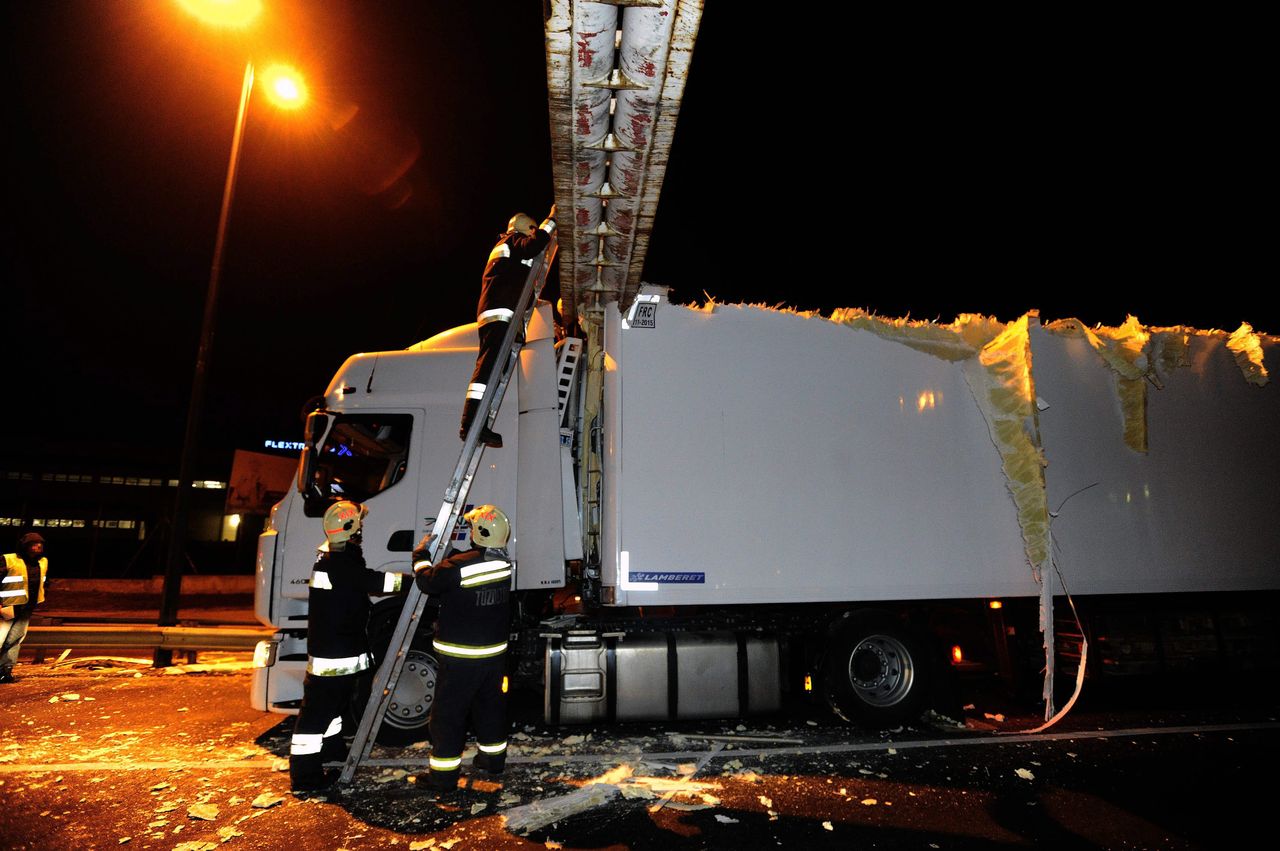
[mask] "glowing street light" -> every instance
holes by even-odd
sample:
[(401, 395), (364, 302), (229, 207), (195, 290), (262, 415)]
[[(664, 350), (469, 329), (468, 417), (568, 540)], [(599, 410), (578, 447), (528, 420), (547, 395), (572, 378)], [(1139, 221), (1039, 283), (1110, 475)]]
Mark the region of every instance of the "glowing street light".
[(241, 29), (248, 27), (258, 17), (262, 10), (262, 0), (177, 0), (178, 5), (205, 24), (220, 28)]
[(295, 110), (306, 106), (309, 96), (309, 91), (301, 74), (292, 66), (281, 64), (274, 64), (263, 71), (262, 78), (268, 99), (279, 108), (287, 110)]
[[(221, 275), (228, 221), (234, 196), (244, 128), (255, 76), (252, 60), (246, 63), (232, 141), (202, 321), (201, 333), (187, 415), (172, 525), (158, 623), (162, 626), (176, 625), (189, 510), (193, 458), (198, 440), (198, 424), (205, 393), (207, 366), (213, 342), (218, 291)], [(262, 11), (262, 0), (177, 0), (178, 4), (203, 22), (217, 27), (242, 29), (248, 27)], [(307, 88), (300, 74), (289, 66), (273, 65), (264, 76), (268, 100), (284, 109), (297, 110), (306, 104)], [(154, 666), (163, 667), (172, 664), (172, 651), (164, 648), (155, 650)]]

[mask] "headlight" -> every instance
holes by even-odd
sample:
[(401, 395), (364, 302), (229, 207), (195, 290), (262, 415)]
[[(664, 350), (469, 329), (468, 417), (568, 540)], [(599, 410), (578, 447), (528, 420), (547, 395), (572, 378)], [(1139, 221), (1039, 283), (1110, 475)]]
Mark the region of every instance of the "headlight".
[(261, 641), (256, 645), (253, 657), (253, 667), (258, 668), (264, 668), (271, 667), (275, 664), (278, 645), (277, 641), (273, 639), (269, 639)]

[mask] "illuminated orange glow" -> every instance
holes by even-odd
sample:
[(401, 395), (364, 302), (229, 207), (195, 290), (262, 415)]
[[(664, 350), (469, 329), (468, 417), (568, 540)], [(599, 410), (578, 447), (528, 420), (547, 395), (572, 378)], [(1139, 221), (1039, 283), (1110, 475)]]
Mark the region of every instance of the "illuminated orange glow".
[(812, 679), (810, 675), (805, 675), (804, 680), (804, 691), (808, 692), (812, 692)]
[(964, 659), (962, 649), (960, 645), (953, 645), (951, 649), (951, 657), (953, 665), (963, 663)]
[(918, 393), (917, 402), (917, 407), (919, 413), (936, 407), (936, 403), (940, 399), (942, 394), (939, 392), (929, 390)]
[(998, 600), (990, 600), (989, 603), (989, 608), (994, 610), (1001, 609), (1003, 605), (1002, 601)]
[(504, 675), (502, 682), (501, 689), (502, 693), (507, 693), (509, 688), (509, 680), (508, 676)]
[(265, 91), (270, 101), (279, 108), (290, 110), (300, 109), (307, 103), (309, 96), (308, 88), (301, 74), (293, 67), (281, 64), (269, 66), (263, 73), (262, 78)]
[(262, 10), (262, 0), (177, 0), (178, 5), (185, 11), (210, 26), (240, 29), (247, 27), (258, 17)]

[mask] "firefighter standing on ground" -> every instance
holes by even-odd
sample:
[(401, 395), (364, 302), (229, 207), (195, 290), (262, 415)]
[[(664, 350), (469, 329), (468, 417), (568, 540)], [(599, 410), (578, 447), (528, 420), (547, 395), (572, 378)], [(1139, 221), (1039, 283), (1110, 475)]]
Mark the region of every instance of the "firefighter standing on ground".
[(21, 644), (25, 637), (32, 613), (38, 604), (44, 601), (44, 586), (48, 564), (44, 552), (44, 538), (38, 533), (33, 532), (23, 535), (19, 542), (18, 552), (5, 554), (5, 569), (0, 581), (0, 684), (13, 682), (12, 670), (18, 660)]
[(404, 575), (367, 569), (360, 546), (362, 525), (368, 509), (345, 499), (330, 506), (324, 514), (325, 543), (321, 546), (309, 582), (308, 659), (302, 707), (296, 723), (290, 750), (290, 771), (292, 790), (297, 793), (317, 791), (331, 785), (338, 773), (324, 770), (325, 761), (340, 761), (346, 757), (342, 734), (342, 714), (356, 690), (359, 674), (374, 664), (366, 634), (370, 607), (369, 594), (392, 594), (400, 589)]
[[(466, 394), (459, 437), (465, 440), (489, 381), (494, 378), (504, 337), (534, 260), (546, 247), (555, 228), (555, 208), (553, 204), (547, 217), (539, 226), (526, 213), (518, 213), (509, 220), (508, 228), (491, 251), (483, 273), (481, 293), (477, 308), (479, 345), (476, 363)], [(488, 428), (486, 423), (479, 438), (485, 445), (495, 448), (502, 447), (502, 437)]]
[(471, 526), (472, 549), (451, 555), (436, 566), (428, 560), (428, 546), (433, 536), (426, 536), (412, 554), (418, 588), (439, 600), (440, 608), (433, 646), (441, 661), (429, 724), (432, 746), (429, 759), (429, 785), (436, 792), (456, 789), (469, 714), (479, 748), (472, 767), (496, 776), (504, 770), (507, 745), (507, 724), (503, 681), (510, 624), (509, 591), (513, 569), (506, 547), (510, 534), (509, 521), (501, 510), (486, 504), (467, 513), (464, 518)]

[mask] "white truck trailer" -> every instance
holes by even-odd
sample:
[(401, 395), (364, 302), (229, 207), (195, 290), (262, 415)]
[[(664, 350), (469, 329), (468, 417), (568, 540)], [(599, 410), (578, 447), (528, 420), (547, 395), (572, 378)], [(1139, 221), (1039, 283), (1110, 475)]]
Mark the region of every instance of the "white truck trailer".
[[(842, 715), (878, 725), (919, 713), (947, 665), (975, 655), (1006, 673), (1013, 667), (1001, 642), (967, 629), (998, 599), (1048, 619), (1059, 570), (1073, 595), (1187, 595), (1280, 590), (1280, 453), (1280, 388), (1265, 385), (1280, 352), (1273, 337), (1185, 329), (1087, 329), (1072, 321), (1042, 325), (1034, 313), (1008, 324), (968, 315), (947, 326), (839, 312), (829, 318), (750, 306), (670, 304), (663, 289), (645, 286), (625, 316), (612, 305), (583, 313), (588, 340), (555, 341), (549, 305), (539, 306), (496, 426), (507, 445), (486, 451), (468, 502), (500, 505), (512, 516), (515, 608), (512, 676), (541, 686), (549, 722), (731, 716), (775, 711), (788, 690), (814, 689)], [(401, 351), (354, 355), (341, 367), (309, 422), (298, 488), (276, 506), (258, 547), (257, 617), (280, 632), (260, 648), (252, 699), (258, 709), (289, 712), (297, 707), (305, 664), (307, 583), (326, 504), (340, 495), (367, 503), (364, 556), (374, 570), (409, 572), (411, 546), (428, 530), (459, 451), (456, 421), (476, 347), (475, 326), (467, 324)], [(389, 738), (423, 736), (435, 681), (427, 615), (381, 730)], [(399, 610), (395, 600), (378, 604), (371, 631), (384, 646)]]

